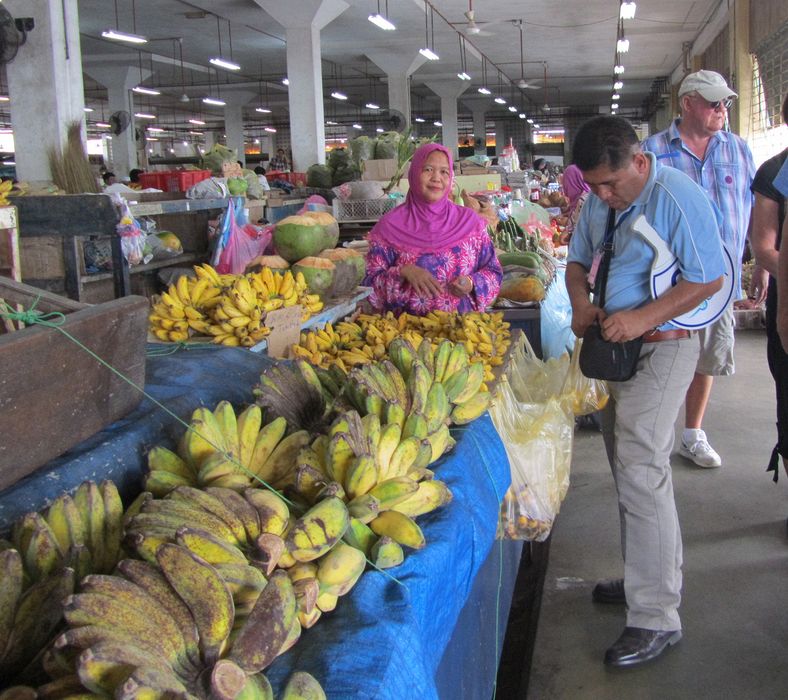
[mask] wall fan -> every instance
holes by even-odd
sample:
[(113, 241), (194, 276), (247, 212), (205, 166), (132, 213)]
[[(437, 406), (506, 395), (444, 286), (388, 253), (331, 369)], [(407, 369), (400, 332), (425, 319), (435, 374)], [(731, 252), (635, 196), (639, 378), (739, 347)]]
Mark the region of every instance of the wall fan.
[(6, 64), (11, 62), (16, 56), (20, 47), (26, 42), (27, 36), (27, 32), (33, 29), (34, 25), (34, 18), (20, 18), (15, 20), (9, 12), (4, 6), (0, 5), (0, 64)]
[(108, 122), (110, 125), (110, 130), (112, 134), (119, 135), (125, 131), (129, 126), (131, 122), (131, 118), (129, 112), (121, 110), (113, 113), (109, 117)]

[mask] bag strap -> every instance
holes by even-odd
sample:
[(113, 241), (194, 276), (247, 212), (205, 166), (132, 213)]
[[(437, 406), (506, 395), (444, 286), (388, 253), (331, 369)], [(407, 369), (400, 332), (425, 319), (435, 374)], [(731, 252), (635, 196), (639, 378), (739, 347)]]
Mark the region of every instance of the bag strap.
[(615, 229), (615, 210), (610, 206), (602, 248), (603, 254), (593, 292), (594, 304), (604, 309), (606, 286), (611, 258), (613, 253), (613, 241)]

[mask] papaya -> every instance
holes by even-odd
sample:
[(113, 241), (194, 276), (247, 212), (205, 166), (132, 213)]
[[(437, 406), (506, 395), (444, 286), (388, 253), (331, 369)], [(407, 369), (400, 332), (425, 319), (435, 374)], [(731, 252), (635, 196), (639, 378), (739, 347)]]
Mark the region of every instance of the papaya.
[(514, 277), (504, 281), (501, 286), (498, 297), (519, 302), (539, 302), (543, 300), (545, 296), (545, 287), (542, 281), (537, 277), (533, 275), (521, 277)]

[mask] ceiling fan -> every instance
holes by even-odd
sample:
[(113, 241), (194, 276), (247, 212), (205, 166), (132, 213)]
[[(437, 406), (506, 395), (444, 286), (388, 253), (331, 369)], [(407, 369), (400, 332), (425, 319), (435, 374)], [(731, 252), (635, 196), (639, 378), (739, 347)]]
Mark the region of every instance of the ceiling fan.
[(472, 0), (469, 0), (469, 9), (463, 13), (468, 22), (456, 22), (451, 24), (456, 27), (464, 27), (463, 33), (468, 36), (494, 36), (493, 32), (484, 31), (483, 27), (491, 26), (503, 23), (510, 20), (501, 20), (477, 22), (473, 8)]
[(538, 89), (540, 85), (532, 83), (526, 80), (524, 74), (524, 59), (523, 36), (523, 24), (522, 20), (515, 20), (514, 23), (518, 26), (520, 43), (521, 76), (515, 83), (516, 86), (521, 89)]

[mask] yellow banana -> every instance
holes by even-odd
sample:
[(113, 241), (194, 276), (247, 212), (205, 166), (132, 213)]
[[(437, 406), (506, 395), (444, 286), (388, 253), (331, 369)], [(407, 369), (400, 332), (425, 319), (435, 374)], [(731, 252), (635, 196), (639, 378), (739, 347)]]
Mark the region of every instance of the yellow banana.
[(325, 556), (321, 557), (318, 563), (317, 578), (320, 584), (320, 590), (332, 593), (338, 596), (346, 594), (355, 584), (363, 572), (366, 564), (366, 556), (362, 551), (340, 540)]
[(402, 545), (415, 549), (420, 549), (424, 547), (426, 542), (420, 527), (408, 516), (395, 510), (389, 510), (381, 513), (369, 523), (370, 528), (379, 536), (387, 536)]
[(419, 482), (417, 491), (406, 499), (394, 505), (391, 509), (412, 517), (416, 517), (432, 511), (439, 507), (448, 503), (452, 500), (452, 495), (447, 485), (439, 480), (433, 479)]

